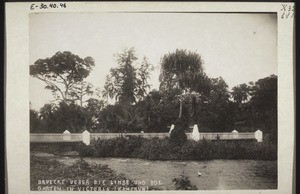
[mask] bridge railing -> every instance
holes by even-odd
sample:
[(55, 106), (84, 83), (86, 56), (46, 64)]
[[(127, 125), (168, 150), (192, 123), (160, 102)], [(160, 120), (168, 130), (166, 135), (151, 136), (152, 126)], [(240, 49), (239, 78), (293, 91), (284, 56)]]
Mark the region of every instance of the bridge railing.
[[(167, 133), (91, 133), (86, 130), (82, 133), (71, 133), (66, 130), (63, 134), (45, 133), (30, 133), (30, 142), (83, 142), (87, 145), (89, 145), (91, 140), (104, 139), (110, 139), (118, 137), (122, 137), (139, 136), (145, 138), (152, 138), (156, 137), (161, 138), (170, 137), (171, 132)], [(250, 132), (240, 133), (235, 130), (231, 132), (219, 133), (220, 132), (208, 133), (199, 133), (197, 129), (197, 133), (190, 133), (186, 133), (188, 139), (192, 139), (197, 141), (202, 139), (213, 140), (227, 140), (250, 139), (255, 139), (259, 142), (262, 142), (263, 134), (259, 129), (255, 132)]]
[(45, 133), (41, 134), (35, 133), (31, 133), (30, 136), (30, 142), (77, 142), (82, 141), (82, 133), (65, 134), (61, 134)]

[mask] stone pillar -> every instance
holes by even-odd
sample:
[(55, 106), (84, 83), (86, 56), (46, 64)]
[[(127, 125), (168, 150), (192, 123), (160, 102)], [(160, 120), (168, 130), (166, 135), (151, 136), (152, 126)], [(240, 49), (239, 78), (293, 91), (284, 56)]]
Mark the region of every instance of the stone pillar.
[(255, 138), (258, 142), (262, 142), (263, 140), (263, 132), (259, 130), (258, 130), (253, 134), (255, 134)]
[(171, 133), (175, 126), (173, 123), (170, 128), (169, 133)]
[(196, 123), (193, 127), (192, 138), (193, 140), (198, 141), (199, 141), (200, 137), (200, 135), (197, 124)]
[(71, 139), (70, 135), (71, 133), (67, 130), (66, 129), (63, 133), (63, 140), (66, 140), (67, 141)]
[(90, 145), (90, 134), (86, 129), (82, 134), (82, 140), (84, 144), (89, 145)]
[(237, 130), (233, 130), (232, 132), (233, 134), (233, 138), (236, 139), (238, 138), (238, 131)]
[(65, 134), (69, 134), (71, 133), (67, 130), (66, 130), (62, 133)]

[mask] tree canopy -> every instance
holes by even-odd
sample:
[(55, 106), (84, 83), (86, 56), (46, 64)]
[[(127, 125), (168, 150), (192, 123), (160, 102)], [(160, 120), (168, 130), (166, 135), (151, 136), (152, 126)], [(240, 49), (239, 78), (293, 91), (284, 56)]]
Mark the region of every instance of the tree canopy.
[(95, 65), (93, 57), (87, 57), (83, 59), (77, 55), (73, 54), (69, 51), (60, 52), (55, 53), (52, 57), (43, 59), (39, 59), (32, 65), (30, 65), (30, 75), (41, 80), (46, 83), (45, 89), (50, 89), (55, 98), (60, 100), (67, 101), (74, 97), (71, 93), (72, 89), (79, 83), (83, 81), (89, 74), (94, 66)]
[(160, 90), (169, 90), (176, 87), (182, 90), (186, 90), (191, 89), (194, 84), (194, 82), (199, 76), (204, 74), (203, 69), (203, 62), (199, 54), (195, 52), (185, 51), (187, 50), (180, 50), (178, 49), (174, 52), (168, 53), (163, 56), (161, 64), (160, 82)]
[(241, 84), (232, 88), (232, 93), (231, 93), (235, 102), (237, 102), (238, 104), (242, 104), (241, 103), (246, 101), (249, 100), (250, 94), (250, 86), (246, 85), (248, 84), (242, 83), (244, 84)]
[(181, 93), (177, 96), (180, 102), (180, 106), (178, 118), (180, 119), (182, 115), (182, 108), (183, 104), (182, 103), (184, 99), (184, 94), (187, 92), (196, 90), (201, 91), (202, 84), (205, 79), (205, 74), (203, 70), (203, 62), (199, 54), (190, 51), (182, 50), (177, 49), (175, 52), (169, 53), (164, 55), (162, 59), (161, 65), (160, 82), (160, 88), (164, 93), (168, 92), (168, 94), (171, 90), (176, 88), (180, 90)]
[(105, 86), (104, 87), (103, 96), (107, 97), (114, 98), (121, 104), (130, 104), (135, 103), (138, 99), (142, 99), (145, 95), (149, 87), (150, 87), (147, 81), (149, 77), (150, 72), (154, 67), (148, 62), (146, 58), (144, 58), (139, 68), (135, 67), (135, 63), (138, 59), (135, 52), (134, 47), (129, 49), (125, 49), (122, 53), (116, 54), (116, 60), (118, 64), (118, 68), (111, 68), (110, 73), (106, 78)]
[[(66, 130), (73, 132), (82, 132), (85, 128), (91, 132), (168, 132), (171, 124), (177, 124), (172, 138), (184, 140), (184, 131), (194, 124), (198, 124), (200, 131), (215, 132), (229, 132), (236, 128), (239, 132), (261, 130), (265, 133), (269, 133), (271, 141), (277, 142), (277, 76), (273, 75), (250, 82), (237, 85), (229, 92), (227, 83), (222, 77), (212, 78), (207, 76), (204, 70), (204, 62), (198, 53), (179, 49), (161, 56), (161, 71), (159, 77), (160, 85), (158, 90), (151, 90), (149, 82), (150, 74), (153, 67), (148, 61), (146, 57), (139, 59), (134, 48), (129, 48), (115, 55), (117, 67), (110, 69), (103, 88), (98, 88), (98, 94), (93, 92), (91, 83), (84, 81), (94, 66), (94, 61), (90, 56), (83, 59), (67, 51), (63, 52), (58, 52), (50, 58), (40, 59), (30, 66), (30, 75), (43, 81), (47, 84), (45, 89), (50, 89), (61, 103), (47, 103), (38, 112), (30, 107), (30, 132), (62, 132)], [(92, 96), (87, 100), (82, 100), (85, 95)], [(114, 103), (107, 103), (108, 99), (115, 99)], [(94, 99), (95, 95), (99, 97)]]

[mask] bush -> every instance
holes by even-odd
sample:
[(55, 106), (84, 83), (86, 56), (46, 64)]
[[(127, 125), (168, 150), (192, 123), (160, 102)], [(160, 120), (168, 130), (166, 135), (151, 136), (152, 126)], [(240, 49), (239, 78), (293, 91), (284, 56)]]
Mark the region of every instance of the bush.
[(187, 128), (186, 123), (183, 122), (182, 119), (180, 119), (175, 123), (175, 127), (172, 131), (170, 135), (170, 142), (173, 144), (178, 145), (182, 145), (187, 141), (187, 137), (184, 130), (185, 129)]
[(91, 141), (91, 145), (87, 146), (82, 143), (77, 147), (77, 150), (81, 156), (104, 157), (122, 157), (137, 158), (153, 160), (199, 160), (222, 159), (246, 159), (269, 160), (277, 160), (277, 148), (275, 145), (266, 143), (260, 143), (253, 141), (217, 141), (201, 140), (197, 142), (189, 140), (181, 145), (175, 144), (171, 142), (170, 138), (158, 139), (160, 138), (154, 138), (148, 139), (140, 137), (133, 137), (125, 138), (121, 137), (121, 138), (108, 139), (100, 140), (100, 139)]
[(179, 153), (180, 147), (176, 146), (169, 142), (169, 138), (161, 139), (157, 138), (154, 138), (150, 139), (145, 139), (141, 147), (137, 149), (135, 153), (136, 153), (135, 157), (140, 158), (154, 160), (175, 160), (179, 158)]
[(192, 185), (189, 179), (189, 177), (184, 174), (184, 173), (183, 171), (179, 178), (173, 178), (172, 181), (175, 185), (175, 189), (178, 190), (198, 190), (198, 188), (194, 185)]
[(93, 156), (94, 151), (91, 146), (88, 146), (86, 145), (82, 142), (80, 142), (76, 147), (76, 151), (78, 151), (79, 155), (83, 157), (94, 156), (94, 154)]
[(58, 155), (63, 155), (67, 152), (78, 150), (78, 146), (79, 146), (77, 142), (53, 142), (47, 143), (31, 142), (30, 145), (30, 151), (40, 152), (44, 152), (53, 154)]

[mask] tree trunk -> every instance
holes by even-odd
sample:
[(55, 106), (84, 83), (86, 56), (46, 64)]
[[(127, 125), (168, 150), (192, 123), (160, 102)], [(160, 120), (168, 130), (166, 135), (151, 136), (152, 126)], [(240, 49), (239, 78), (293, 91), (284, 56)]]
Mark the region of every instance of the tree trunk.
[(80, 105), (82, 108), (82, 104), (83, 102), (82, 103), (83, 93), (83, 87), (81, 82), (81, 86), (80, 97)]
[(151, 118), (149, 114), (148, 116), (148, 126), (150, 126), (151, 120)]
[(255, 112), (253, 104), (251, 108), (252, 109), (251, 114), (252, 112), (252, 126), (254, 130), (255, 124)]
[(69, 89), (66, 85), (65, 95), (66, 96), (64, 97), (66, 102), (68, 99), (68, 91)]
[(183, 103), (181, 99), (180, 102), (180, 107), (179, 114), (178, 118), (180, 119), (182, 115), (182, 107)]
[(196, 97), (193, 97), (192, 106), (192, 112), (191, 110), (192, 113), (191, 115), (192, 121), (195, 125), (196, 124), (197, 116), (197, 102)]

